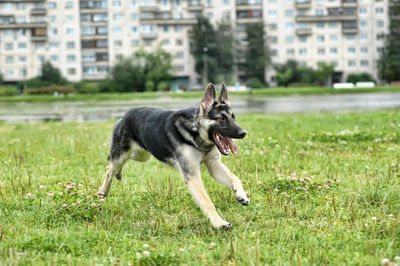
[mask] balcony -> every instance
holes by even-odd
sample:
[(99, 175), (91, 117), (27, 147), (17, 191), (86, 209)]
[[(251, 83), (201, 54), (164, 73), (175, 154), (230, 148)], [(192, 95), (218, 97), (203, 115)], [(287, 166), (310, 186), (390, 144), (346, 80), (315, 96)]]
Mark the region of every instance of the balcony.
[(37, 36), (31, 36), (31, 41), (34, 42), (46, 42), (47, 40), (47, 35), (39, 35)]
[(190, 11), (202, 11), (203, 9), (203, 5), (199, 3), (197, 4), (189, 3), (187, 9)]
[(342, 32), (345, 34), (353, 34), (358, 33), (358, 21), (356, 20), (352, 21), (344, 21), (342, 25)]
[(158, 37), (158, 33), (156, 32), (141, 32), (141, 34), (140, 34), (143, 39), (156, 39)]
[(193, 25), (197, 23), (197, 19), (193, 18), (193, 19), (188, 18), (184, 19), (161, 19), (159, 18), (157, 19), (153, 21), (152, 22), (156, 23), (154, 24), (163, 25)]
[(260, 17), (244, 17), (240, 18), (237, 18), (237, 22), (240, 23), (257, 23), (262, 22), (262, 18)]
[(343, 7), (357, 7), (357, 0), (342, 0), (341, 2)]
[(43, 28), (47, 27), (47, 26), (46, 22), (32, 22), (30, 23), (14, 23), (4, 24), (0, 24), (0, 29), (26, 29), (39, 28)]
[(157, 5), (150, 5), (146, 6), (140, 6), (140, 11), (145, 12), (158, 12), (159, 10), (159, 6)]
[(389, 0), (389, 6), (400, 6), (400, 0)]
[(296, 8), (301, 9), (307, 9), (311, 8), (311, 2), (310, 0), (306, 1), (298, 1), (300, 0), (296, 1)]
[(14, 2), (12, 3), (25, 2), (45, 2), (45, 0), (0, 0), (0, 3), (7, 3)]
[(299, 22), (316, 22), (337, 21), (353, 21), (357, 20), (357, 9), (355, 8), (348, 8), (336, 7), (334, 8), (328, 8), (328, 14), (322, 15), (300, 15), (296, 16), (296, 21)]
[(241, 0), (236, 0), (236, 10), (240, 10), (255, 9), (262, 9), (262, 3), (261, 1), (257, 1)]
[(46, 15), (47, 12), (45, 8), (35, 8), (31, 10), (30, 14), (33, 15)]
[(312, 32), (311, 28), (306, 28), (302, 29), (297, 29), (296, 32), (297, 35), (311, 35), (312, 33)]

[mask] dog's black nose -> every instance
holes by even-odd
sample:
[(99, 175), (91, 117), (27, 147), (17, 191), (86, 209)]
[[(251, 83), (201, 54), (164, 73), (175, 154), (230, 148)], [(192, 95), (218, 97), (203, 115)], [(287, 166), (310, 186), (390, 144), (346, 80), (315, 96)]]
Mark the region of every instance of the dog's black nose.
[(241, 129), (238, 133), (239, 138), (244, 138), (246, 136), (247, 132), (245, 130)]

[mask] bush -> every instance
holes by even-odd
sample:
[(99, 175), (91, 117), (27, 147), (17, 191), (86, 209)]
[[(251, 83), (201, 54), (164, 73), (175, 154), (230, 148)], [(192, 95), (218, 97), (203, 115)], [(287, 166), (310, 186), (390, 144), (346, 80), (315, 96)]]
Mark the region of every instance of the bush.
[(163, 82), (163, 81), (159, 83), (157, 87), (157, 90), (162, 91), (167, 91), (170, 86), (168, 82)]
[(366, 73), (362, 73), (360, 74), (349, 74), (346, 81), (350, 83), (365, 82), (371, 81), (375, 82), (375, 81), (371, 76), (370, 74)]
[(17, 89), (16, 87), (12, 86), (3, 86), (1, 87), (0, 88), (0, 96), (12, 96), (16, 94), (18, 90)]
[(32, 88), (28, 89), (28, 94), (53, 94), (56, 92), (60, 93), (61, 94), (68, 94), (75, 93), (79, 92), (74, 88), (69, 86), (53, 85), (48, 86), (36, 88)]
[(289, 84), (289, 87), (293, 88), (295, 87), (300, 88), (311, 87), (315, 87), (316, 85), (311, 83), (297, 82)]
[(100, 90), (99, 84), (93, 82), (85, 81), (79, 81), (81, 82), (77, 83), (76, 88), (79, 92), (80, 93), (85, 93), (89, 94), (94, 93), (98, 93)]
[(99, 90), (101, 92), (117, 92), (118, 90), (116, 82), (113, 80), (108, 78), (102, 81), (98, 84)]
[(146, 91), (153, 91), (155, 86), (154, 82), (151, 80), (147, 80), (145, 83)]
[(246, 86), (252, 88), (262, 88), (266, 87), (266, 84), (265, 84), (257, 78), (252, 78), (247, 82)]

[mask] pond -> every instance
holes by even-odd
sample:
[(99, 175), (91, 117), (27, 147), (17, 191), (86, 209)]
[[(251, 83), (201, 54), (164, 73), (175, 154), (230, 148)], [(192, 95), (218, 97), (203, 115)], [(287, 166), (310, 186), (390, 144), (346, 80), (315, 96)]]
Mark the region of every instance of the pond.
[[(192, 106), (200, 103), (200, 99), (193, 98), (183, 99), (164, 97), (155, 99), (145, 99), (125, 101), (97, 101), (75, 102), (49, 102), (51, 103), (36, 102), (0, 103), (0, 121), (8, 123), (39, 122), (53, 121), (72, 122), (95, 122), (119, 118), (129, 109), (133, 107), (144, 106), (150, 106), (168, 109), (178, 109)], [(247, 113), (251, 112), (264, 113), (280, 113), (313, 112), (352, 111), (372, 110), (400, 108), (400, 93), (366, 93), (362, 94), (350, 94), (306, 96), (263, 97), (253, 96), (232, 96), (231, 101), (234, 111), (238, 113)]]

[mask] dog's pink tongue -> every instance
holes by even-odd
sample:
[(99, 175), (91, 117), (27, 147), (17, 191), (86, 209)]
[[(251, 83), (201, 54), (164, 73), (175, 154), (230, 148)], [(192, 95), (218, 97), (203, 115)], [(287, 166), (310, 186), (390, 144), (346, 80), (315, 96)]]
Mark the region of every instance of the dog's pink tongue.
[(230, 149), (235, 156), (237, 153), (237, 148), (233, 142), (234, 141), (230, 138), (227, 138), (229, 147), (230, 147)]

